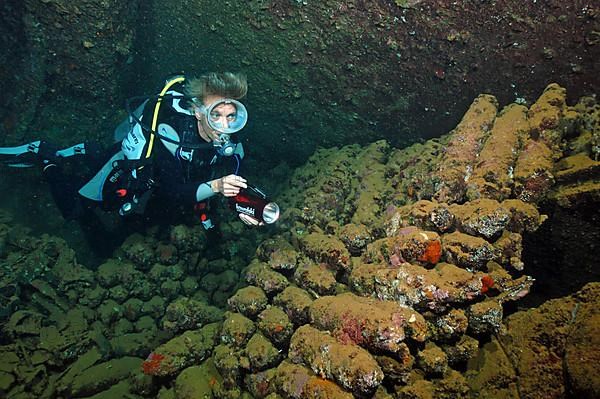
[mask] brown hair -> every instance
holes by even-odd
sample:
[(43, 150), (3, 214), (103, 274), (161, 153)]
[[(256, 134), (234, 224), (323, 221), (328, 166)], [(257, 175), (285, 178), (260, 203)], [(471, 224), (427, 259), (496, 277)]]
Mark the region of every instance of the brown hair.
[(197, 78), (193, 78), (188, 81), (185, 86), (185, 94), (194, 98), (194, 103), (198, 104), (202, 103), (203, 98), (209, 95), (216, 95), (234, 99), (240, 99), (247, 94), (247, 80), (245, 75), (241, 73), (223, 72), (211, 72)]

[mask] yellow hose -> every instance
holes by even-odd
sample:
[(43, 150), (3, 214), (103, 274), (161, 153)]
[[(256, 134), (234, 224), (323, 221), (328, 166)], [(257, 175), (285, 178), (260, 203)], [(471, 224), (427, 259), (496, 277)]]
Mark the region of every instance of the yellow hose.
[(163, 97), (170, 87), (177, 83), (183, 82), (186, 78), (182, 76), (177, 76), (179, 77), (174, 78), (166, 83), (164, 87), (160, 93), (155, 106), (151, 128), (149, 144), (147, 150), (145, 158), (149, 158), (152, 152), (155, 135), (156, 128), (160, 106), (162, 101)]

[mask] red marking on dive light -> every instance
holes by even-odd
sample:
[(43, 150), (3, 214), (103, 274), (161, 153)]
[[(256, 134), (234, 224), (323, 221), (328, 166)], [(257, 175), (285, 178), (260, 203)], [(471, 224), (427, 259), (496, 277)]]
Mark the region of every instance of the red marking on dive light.
[(207, 220), (207, 215), (203, 213), (203, 214), (200, 215), (200, 220), (203, 222)]
[[(238, 213), (247, 215), (258, 220), (268, 224), (273, 223), (279, 218), (279, 207), (274, 203), (269, 201), (261, 191), (251, 186), (245, 189), (241, 189), (239, 193), (234, 197), (230, 197), (229, 202), (230, 207)], [(268, 207), (269, 214), (265, 215), (263, 211)], [(275, 207), (276, 211), (272, 214), (272, 213)]]
[(121, 198), (125, 197), (127, 194), (127, 190), (125, 189), (120, 189), (116, 190), (116, 195)]

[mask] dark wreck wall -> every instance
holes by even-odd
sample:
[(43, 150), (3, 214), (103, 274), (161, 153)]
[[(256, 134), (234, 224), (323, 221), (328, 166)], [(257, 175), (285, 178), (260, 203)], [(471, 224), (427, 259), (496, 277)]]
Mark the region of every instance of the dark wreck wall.
[(0, 114), (3, 143), (27, 140), (41, 136), (65, 143), (85, 137), (103, 138), (114, 123), (114, 114), (123, 104), (122, 82), (130, 77), (130, 65), (133, 60), (132, 45), (137, 21), (137, 1), (122, 2), (113, 0), (88, 0), (75, 2), (60, 0), (6, 0), (0, 7), (0, 35), (2, 39), (0, 78), (8, 95), (2, 97)]
[(167, 73), (182, 70), (190, 73), (214, 69), (241, 69), (249, 75), (251, 88), (248, 100), (254, 121), (247, 133), (257, 151), (252, 155), (264, 161), (284, 159), (294, 164), (304, 161), (316, 146), (330, 146), (345, 143), (365, 143), (383, 137), (400, 146), (447, 132), (454, 127), (474, 97), (483, 92), (494, 93), (503, 104), (519, 98), (529, 102), (536, 98), (547, 84), (554, 80), (566, 88), (573, 99), (598, 90), (598, 80), (593, 71), (597, 61), (600, 24), (596, 10), (583, 1), (564, 2), (554, 1), (523, 2), (519, 1), (350, 1), (227, 1), (216, 7), (210, 1), (181, 1), (167, 8), (160, 2), (144, 2), (144, 20), (139, 29), (144, 32), (139, 44), (141, 86), (151, 88)]
[(475, 96), (485, 91), (493, 94), (504, 104), (519, 98), (526, 102), (536, 98), (551, 80), (566, 87), (572, 99), (598, 91), (597, 62), (600, 37), (598, 10), (585, 1), (474, 1), (452, 2), (432, 0), (362, 1), (230, 0), (218, 5), (206, 0), (127, 2), (88, 0), (75, 3), (59, 0), (8, 0), (0, 7), (1, 29), (4, 36), (0, 79), (12, 95), (3, 98), (0, 128), (5, 141), (15, 142), (41, 132), (55, 136), (107, 137), (126, 96), (153, 92), (168, 73), (183, 71), (191, 74), (215, 69), (244, 70), (250, 78), (251, 90), (247, 102), (253, 117), (246, 136), (252, 142), (253, 156), (261, 165), (272, 166), (283, 160), (295, 165), (304, 161), (316, 147), (371, 142), (384, 137), (397, 147), (443, 134), (454, 127)]

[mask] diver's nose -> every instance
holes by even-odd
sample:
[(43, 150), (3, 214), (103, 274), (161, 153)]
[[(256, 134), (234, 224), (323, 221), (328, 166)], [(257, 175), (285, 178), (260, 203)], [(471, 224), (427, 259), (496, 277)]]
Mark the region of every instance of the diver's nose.
[(221, 126), (225, 129), (227, 129), (229, 128), (229, 124), (228, 120), (226, 116), (222, 116), (219, 121)]

